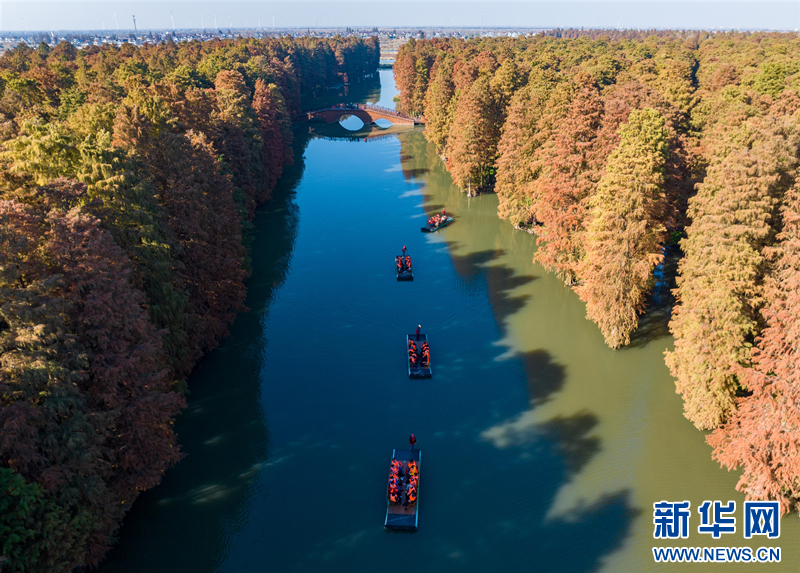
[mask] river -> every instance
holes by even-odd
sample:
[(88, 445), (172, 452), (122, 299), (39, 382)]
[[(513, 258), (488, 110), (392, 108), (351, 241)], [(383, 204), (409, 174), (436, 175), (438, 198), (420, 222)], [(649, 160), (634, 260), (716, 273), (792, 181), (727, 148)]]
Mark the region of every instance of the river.
[[(200, 361), (189, 381), (188, 407), (175, 424), (186, 458), (168, 472), (159, 486), (141, 496), (125, 520), (119, 542), (99, 570), (124, 573), (290, 572), (595, 571), (749, 570), (794, 571), (800, 554), (798, 517), (783, 517), (781, 539), (742, 538), (742, 495), (733, 490), (739, 474), (718, 468), (703, 437), (682, 415), (681, 402), (662, 356), (673, 342), (665, 327), (668, 309), (655, 304), (630, 348), (610, 351), (574, 293), (532, 261), (536, 239), (498, 219), (494, 195), (469, 198), (458, 191), (419, 127), (379, 139), (345, 138), (347, 130), (296, 127), (296, 158), (270, 200), (256, 214), (247, 306), (220, 347)], [(413, 534), (384, 531), (386, 477), (392, 449), (404, 447), (413, 431), (424, 454), (420, 487), (419, 530)], [(652, 546), (781, 546), (782, 563), (768, 565), (655, 565)], [(653, 540), (653, 502), (691, 500), (690, 538), (671, 542)], [(737, 501), (737, 532), (717, 540), (697, 532), (697, 507), (705, 500)], [(434, 377), (430, 380), (407, 379), (404, 336), (419, 324), (430, 337)], [(372, 102), (390, 106), (396, 92), (390, 69), (380, 71), (379, 78), (330, 94), (330, 100)], [(415, 282), (396, 283), (392, 259), (404, 244), (414, 259)], [(458, 219), (436, 235), (419, 233), (425, 217), (443, 206)]]

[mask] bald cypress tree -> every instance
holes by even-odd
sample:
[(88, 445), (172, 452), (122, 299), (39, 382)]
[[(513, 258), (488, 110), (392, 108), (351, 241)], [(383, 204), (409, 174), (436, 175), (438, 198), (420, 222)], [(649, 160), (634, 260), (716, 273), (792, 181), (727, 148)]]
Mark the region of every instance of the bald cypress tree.
[(412, 38), (398, 50), (395, 64), (393, 67), (393, 72), (398, 90), (400, 91), (400, 99), (399, 106), (401, 110), (407, 113), (411, 113), (413, 109), (415, 83), (416, 61), (416, 56), (414, 51), (416, 46), (416, 41)]
[(218, 111), (216, 119), (220, 127), (219, 136), (215, 143), (217, 148), (221, 150), (231, 171), (232, 181), (237, 191), (237, 196), (247, 217), (251, 216), (260, 197), (266, 196), (269, 181), (262, 159), (263, 141), (256, 123), (251, 103), (251, 93), (242, 76), (238, 71), (224, 70), (217, 75), (215, 82), (215, 92)]
[(545, 173), (546, 146), (553, 141), (555, 131), (566, 114), (574, 92), (567, 82), (560, 82), (555, 74), (545, 71), (532, 72), (528, 84), (516, 92), (510, 101), (498, 148), (496, 192), (498, 196), (498, 216), (520, 226), (533, 226), (541, 222), (537, 215), (537, 206), (541, 198), (538, 178)]
[(714, 448), (713, 457), (729, 469), (743, 469), (736, 488), (752, 500), (780, 500), (783, 513), (796, 510), (800, 504), (800, 455), (800, 364), (796, 352), (800, 345), (800, 245), (800, 190), (796, 184), (788, 194), (786, 205), (782, 211), (783, 230), (777, 246), (765, 251), (771, 263), (764, 290), (765, 305), (762, 311), (766, 324), (752, 353), (753, 366), (742, 371), (741, 382), (751, 394), (737, 399), (737, 407), (726, 423), (708, 436), (708, 442)]
[[(285, 106), (278, 87), (274, 84), (267, 85), (264, 81), (259, 79), (256, 83), (252, 104), (258, 126), (261, 132), (262, 142), (261, 155), (268, 179), (267, 191), (271, 191), (282, 173), (283, 164), (288, 162), (291, 158), (291, 144), (292, 138), (291, 127), (286, 125), (288, 121), (288, 117)], [(259, 202), (265, 200), (267, 196), (263, 195), (256, 198)]]
[(677, 390), (683, 397), (686, 417), (701, 429), (712, 429), (724, 422), (735, 407), (735, 398), (740, 387), (739, 377), (750, 362), (750, 349), (759, 328), (758, 311), (762, 305), (763, 291), (764, 248), (774, 240), (776, 210), (783, 193), (790, 183), (796, 166), (797, 130), (792, 119), (775, 122), (770, 118), (754, 118), (729, 134), (726, 145), (719, 146), (728, 153), (715, 160), (709, 168), (705, 179), (698, 187), (697, 195), (690, 200), (688, 214), (692, 221), (681, 244), (685, 257), (680, 261), (677, 295), (680, 304), (675, 309), (669, 326), (675, 338), (675, 350), (667, 353), (666, 361), (676, 379)]
[(596, 159), (596, 141), (603, 114), (603, 103), (597, 88), (586, 75), (576, 78), (576, 94), (569, 107), (566, 117), (558, 123), (551, 138), (542, 150), (543, 172), (535, 181), (534, 186), (536, 217), (542, 224), (537, 242), (540, 246), (536, 254), (536, 260), (548, 268), (557, 271), (567, 284), (576, 284), (578, 277), (578, 264), (584, 256), (583, 225), (587, 208), (587, 200), (599, 180), (601, 166)]
[(454, 58), (449, 55), (444, 55), (435, 63), (431, 73), (432, 79), (427, 89), (425, 107), (426, 127), (425, 134), (427, 139), (435, 145), (438, 153), (442, 153), (445, 148), (446, 142), (453, 119), (455, 90), (452, 78), (454, 62)]
[(589, 200), (590, 212), (586, 235), (586, 257), (578, 271), (584, 282), (576, 290), (587, 306), (587, 317), (598, 324), (608, 345), (614, 348), (628, 344), (631, 334), (638, 324), (638, 314), (643, 309), (645, 298), (653, 279), (653, 268), (663, 259), (662, 246), (667, 232), (663, 222), (666, 209), (665, 176), (664, 171), (668, 150), (668, 137), (663, 116), (651, 108), (633, 111), (620, 130), (620, 143), (610, 157), (596, 191)]
[(473, 187), (477, 190), (490, 182), (501, 126), (497, 123), (495, 109), (488, 76), (482, 75), (458, 97), (454, 120), (448, 137), (446, 150), (447, 164), (455, 183), (463, 190)]

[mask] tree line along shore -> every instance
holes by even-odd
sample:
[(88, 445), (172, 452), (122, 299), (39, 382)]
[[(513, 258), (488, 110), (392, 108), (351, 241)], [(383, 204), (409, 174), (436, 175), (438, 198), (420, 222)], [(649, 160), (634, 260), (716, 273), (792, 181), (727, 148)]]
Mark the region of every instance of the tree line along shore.
[(284, 166), (293, 162), (291, 120), (306, 102), (331, 87), (358, 80), (378, 69), (378, 38), (286, 38), (252, 39), (75, 48), (70, 43), (32, 48), (22, 44), (0, 57), (0, 412), (0, 571), (65, 572), (99, 563), (113, 542), (123, 517), (141, 492), (158, 484), (165, 470), (181, 458), (172, 422), (185, 403), (186, 377), (198, 359), (221, 341), (236, 313), (244, 309), (251, 222), (256, 206), (269, 198)]
[(800, 39), (795, 33), (617, 32), (571, 30), (532, 38), (502, 39), (487, 38), (411, 40), (399, 50), (394, 70), (403, 112), (425, 115), (427, 140), (434, 144), (457, 185), (465, 191), (495, 191), (499, 199), (498, 216), (538, 236), (535, 260), (561, 277), (577, 293), (610, 347), (619, 348), (630, 344), (655, 283), (654, 273), (670, 247), (681, 252), (670, 326), (676, 344), (664, 355), (684, 404), (685, 415), (697, 428), (707, 431), (714, 458), (724, 466), (743, 471), (737, 486), (749, 499), (780, 500), (783, 513), (800, 508), (800, 360), (800, 183), (797, 172), (800, 161)]

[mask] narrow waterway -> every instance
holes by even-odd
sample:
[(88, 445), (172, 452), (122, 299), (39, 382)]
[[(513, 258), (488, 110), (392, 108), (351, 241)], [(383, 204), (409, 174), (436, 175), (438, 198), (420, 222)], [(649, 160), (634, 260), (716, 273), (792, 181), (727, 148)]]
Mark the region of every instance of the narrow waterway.
[[(382, 138), (352, 137), (340, 126), (330, 129), (297, 127), (296, 161), (256, 217), (247, 307), (222, 345), (199, 364), (190, 380), (189, 406), (176, 425), (186, 458), (165, 475), (162, 485), (144, 494), (124, 522), (119, 542), (100, 571), (127, 573), (455, 571), (668, 571), (693, 567), (695, 571), (795, 571), (800, 552), (797, 517), (783, 518), (781, 539), (743, 539), (740, 509), (736, 533), (717, 540), (697, 532), (697, 507), (705, 500), (744, 500), (734, 489), (738, 475), (718, 468), (701, 434), (685, 419), (662, 353), (672, 344), (665, 327), (667, 309), (653, 310), (630, 349), (608, 350), (575, 294), (531, 261), (536, 239), (497, 219), (494, 195), (469, 199), (457, 190), (419, 128)], [(419, 531), (411, 535), (383, 530), (386, 479), (392, 448), (405, 446), (412, 431), (425, 455), (420, 484)], [(656, 565), (652, 546), (781, 546), (780, 565)], [(689, 539), (653, 543), (653, 503), (662, 500), (693, 502)], [(434, 379), (415, 382), (407, 378), (404, 336), (419, 324), (430, 337)], [(391, 106), (395, 89), (390, 69), (372, 81), (331, 94), (331, 98)], [(415, 282), (396, 283), (392, 259), (404, 244), (414, 259)], [(458, 220), (434, 236), (418, 231), (427, 215), (444, 207)]]

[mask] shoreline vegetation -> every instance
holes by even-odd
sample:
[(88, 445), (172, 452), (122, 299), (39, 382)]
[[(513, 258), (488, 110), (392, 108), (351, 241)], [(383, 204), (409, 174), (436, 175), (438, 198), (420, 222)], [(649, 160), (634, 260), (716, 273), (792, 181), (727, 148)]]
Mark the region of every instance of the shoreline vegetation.
[(689, 420), (708, 435), (714, 459), (727, 468), (743, 471), (736, 487), (752, 500), (779, 500), (783, 513), (800, 510), (800, 361), (796, 352), (800, 342), (800, 186), (796, 175), (800, 159), (800, 40), (796, 34), (739, 32), (556, 30), (530, 38), (412, 39), (399, 49), (394, 69), (402, 112), (426, 117), (426, 138), (435, 146), (457, 186), (466, 192), (494, 191), (499, 198), (498, 217), (538, 237), (535, 259), (577, 292), (611, 349), (627, 346), (636, 331), (668, 249), (681, 252), (670, 327), (676, 346), (665, 356)]
[(335, 37), (327, 39), (286, 37), (266, 40), (245, 39), (77, 49), (70, 44), (19, 46), (0, 57), (0, 448), (0, 570), (56, 573), (99, 564), (113, 542), (121, 521), (139, 493), (158, 484), (165, 470), (182, 458), (172, 423), (185, 403), (186, 379), (196, 361), (220, 342), (245, 300), (253, 210), (269, 197), (286, 164), (292, 163), (292, 120), (307, 102), (332, 86), (354, 82), (378, 70), (378, 38)]

